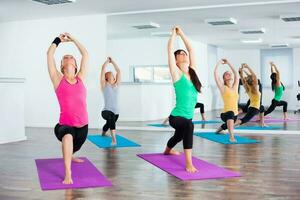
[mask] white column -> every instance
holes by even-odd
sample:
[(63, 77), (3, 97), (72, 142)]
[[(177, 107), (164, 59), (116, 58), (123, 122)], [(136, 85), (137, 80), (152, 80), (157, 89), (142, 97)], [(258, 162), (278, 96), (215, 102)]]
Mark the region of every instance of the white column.
[(0, 101), (0, 144), (25, 140), (27, 139), (25, 135), (24, 111), (24, 87), (25, 79), (19, 78), (0, 78), (0, 96), (1, 94)]

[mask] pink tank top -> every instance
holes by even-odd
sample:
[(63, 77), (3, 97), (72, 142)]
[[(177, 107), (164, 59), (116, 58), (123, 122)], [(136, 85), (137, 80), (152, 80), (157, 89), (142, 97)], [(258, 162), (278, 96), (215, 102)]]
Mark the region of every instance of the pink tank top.
[(86, 100), (86, 89), (82, 81), (79, 77), (76, 77), (77, 83), (73, 84), (71, 84), (63, 77), (57, 88), (55, 92), (59, 102), (60, 108), (60, 116), (59, 123), (60, 125), (64, 125), (76, 127), (80, 127), (84, 126), (88, 124), (88, 118)]

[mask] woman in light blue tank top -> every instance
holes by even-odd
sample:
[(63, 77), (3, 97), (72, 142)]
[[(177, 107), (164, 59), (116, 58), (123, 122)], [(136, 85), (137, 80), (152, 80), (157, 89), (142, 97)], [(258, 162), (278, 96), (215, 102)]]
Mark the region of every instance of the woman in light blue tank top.
[[(110, 129), (112, 140), (111, 146), (112, 145), (116, 145), (117, 141), (116, 140), (116, 123), (118, 119), (119, 115), (118, 100), (118, 94), (119, 86), (121, 79), (121, 74), (120, 70), (118, 66), (111, 57), (108, 57), (107, 59), (102, 66), (100, 79), (101, 87), (103, 93), (104, 99), (104, 107), (101, 114), (103, 118), (107, 121), (106, 122), (102, 129), (102, 136), (105, 136), (107, 131)], [(116, 72), (116, 75), (114, 76), (113, 72), (109, 71), (110, 72), (106, 72), (106, 67), (110, 62), (114, 68)]]

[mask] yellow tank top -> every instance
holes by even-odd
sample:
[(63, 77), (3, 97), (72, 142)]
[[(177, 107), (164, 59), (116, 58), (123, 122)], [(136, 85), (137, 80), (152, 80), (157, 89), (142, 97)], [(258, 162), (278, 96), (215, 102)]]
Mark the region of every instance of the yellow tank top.
[(224, 86), (224, 93), (222, 95), (223, 101), (224, 103), (224, 107), (223, 111), (224, 113), (229, 111), (233, 111), (234, 113), (234, 115), (238, 115), (238, 97), (239, 99), (238, 91), (230, 88), (226, 86)]
[(258, 90), (256, 94), (252, 93), (249, 89), (248, 93), (247, 93), (250, 99), (250, 103), (249, 107), (253, 107), (259, 109), (260, 107), (260, 100), (261, 94)]

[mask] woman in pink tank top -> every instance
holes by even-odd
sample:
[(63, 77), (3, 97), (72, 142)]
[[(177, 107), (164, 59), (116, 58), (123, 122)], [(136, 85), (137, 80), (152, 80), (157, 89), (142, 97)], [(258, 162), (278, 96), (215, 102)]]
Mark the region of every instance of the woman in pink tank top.
[[(71, 168), (71, 162), (83, 162), (83, 160), (72, 157), (73, 154), (81, 148), (86, 139), (88, 131), (88, 118), (86, 100), (86, 89), (83, 82), (86, 76), (88, 57), (88, 52), (77, 40), (68, 33), (64, 33), (57, 37), (55, 39), (49, 48), (47, 54), (47, 61), (49, 74), (60, 106), (60, 115), (59, 122), (55, 127), (54, 131), (56, 136), (62, 143), (62, 151), (64, 160), (65, 172), (65, 177), (62, 184), (73, 184)], [(54, 54), (56, 49), (61, 42), (73, 42), (82, 55), (79, 73), (75, 58), (71, 55), (64, 55), (61, 62), (60, 71), (57, 70), (54, 58)]]

